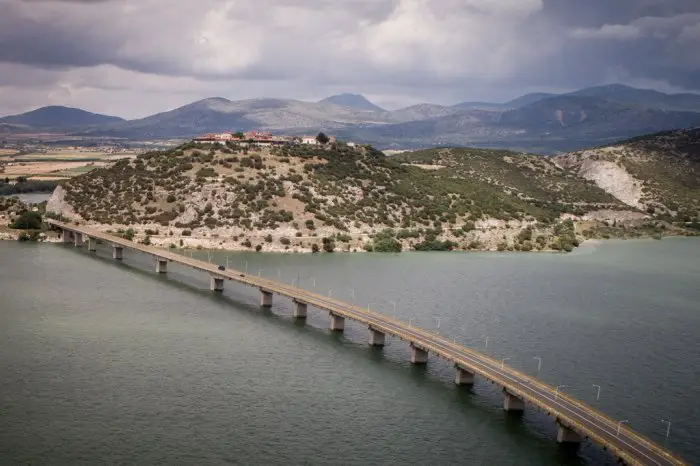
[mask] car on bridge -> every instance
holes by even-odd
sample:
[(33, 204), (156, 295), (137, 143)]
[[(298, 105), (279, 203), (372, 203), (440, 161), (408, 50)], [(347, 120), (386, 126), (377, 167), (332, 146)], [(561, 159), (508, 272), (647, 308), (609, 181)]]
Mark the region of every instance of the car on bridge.
[(218, 268), (218, 270), (223, 271), (226, 269), (224, 265), (219, 265)]

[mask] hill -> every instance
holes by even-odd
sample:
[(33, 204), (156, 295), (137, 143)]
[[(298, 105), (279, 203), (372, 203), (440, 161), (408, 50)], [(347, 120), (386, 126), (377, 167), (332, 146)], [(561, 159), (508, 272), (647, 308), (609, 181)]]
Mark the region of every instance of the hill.
[(557, 163), (591, 181), (623, 202), (669, 222), (687, 223), (700, 221), (700, 129), (665, 132), (636, 138), (599, 148), (576, 152), (560, 156), (555, 159)]
[(652, 90), (640, 89), (618, 84), (611, 85), (592, 87), (573, 92), (570, 95), (589, 97), (593, 97), (609, 101), (632, 105), (641, 107), (672, 111), (685, 111), (700, 112), (700, 95), (690, 93), (668, 94)]
[(88, 112), (80, 109), (61, 106), (48, 106), (21, 114), (8, 116), (0, 118), (0, 124), (15, 125), (22, 125), (26, 127), (37, 129), (67, 129), (86, 126), (103, 125), (125, 121), (121, 118)]
[(331, 96), (318, 102), (321, 104), (331, 104), (343, 107), (354, 108), (354, 109), (378, 112), (385, 112), (385, 110), (371, 102), (362, 95), (347, 93)]
[(339, 143), (325, 146), (241, 147), (233, 143), (223, 147), (189, 143), (174, 150), (144, 154), (133, 160), (121, 160), (110, 168), (98, 169), (70, 180), (54, 192), (46, 210), (101, 228), (126, 232), (131, 228), (138, 239), (170, 247), (205, 247), (235, 249), (307, 251), (315, 247), (328, 250), (397, 249), (570, 249), (580, 242), (582, 232), (568, 218), (589, 221), (587, 234), (594, 237), (599, 218), (637, 221), (657, 232), (641, 212), (632, 209), (604, 190), (545, 157), (502, 151), (471, 149), (435, 149), (388, 158), (370, 146), (352, 147)]

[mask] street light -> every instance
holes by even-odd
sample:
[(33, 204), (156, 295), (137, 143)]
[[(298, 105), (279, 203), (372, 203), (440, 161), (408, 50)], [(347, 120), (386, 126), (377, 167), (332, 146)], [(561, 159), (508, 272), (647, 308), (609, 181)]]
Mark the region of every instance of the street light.
[(501, 367), (502, 371), (504, 369), (504, 365), (505, 361), (511, 359), (510, 357), (506, 357), (501, 360)]
[(536, 359), (538, 362), (537, 371), (538, 376), (541, 368), (542, 361), (542, 358), (538, 356), (536, 356), (532, 359)]
[(389, 301), (389, 303), (393, 305), (393, 311), (395, 315), (396, 312), (396, 302), (392, 301)]
[(555, 389), (555, 400), (558, 399), (558, 395), (560, 387), (561, 388), (566, 388), (567, 386), (562, 384), (562, 385), (557, 386)]
[(279, 279), (281, 275), (281, 271), (278, 267), (277, 269), (277, 276)]
[(261, 277), (261, 273), (262, 269), (259, 269), (258, 272), (258, 277)]
[(486, 335), (482, 335), (482, 338), (486, 339), (485, 340), (485, 348), (489, 347), (488, 346), (489, 337)]
[(438, 317), (434, 318), (436, 321), (436, 327), (437, 325), (436, 329), (439, 330), (440, 328), (440, 318), (436, 318)]
[(618, 438), (621, 430), (621, 425), (624, 423), (629, 423), (629, 420), (622, 420), (618, 422), (617, 433)]
[(317, 286), (316, 285), (316, 279), (315, 277), (311, 277), (313, 283), (313, 287)]
[(352, 299), (355, 299), (355, 292), (354, 288), (350, 288), (351, 294)]
[(329, 289), (328, 292), (328, 296), (331, 297), (332, 289)]
[(671, 425), (671, 421), (667, 420), (664, 420), (662, 417), (661, 422), (663, 423), (667, 423), (666, 438), (667, 440), (670, 434)]
[(226, 267), (228, 270), (229, 266), (229, 257), (227, 254), (226, 259)]
[(414, 318), (410, 318), (408, 322), (409, 327), (411, 327), (412, 320), (416, 319)]
[(245, 264), (245, 272), (247, 276), (248, 273), (248, 261), (246, 261)]
[(596, 400), (597, 401), (599, 401), (600, 393), (601, 389), (600, 385), (594, 384), (592, 386), (597, 389)]

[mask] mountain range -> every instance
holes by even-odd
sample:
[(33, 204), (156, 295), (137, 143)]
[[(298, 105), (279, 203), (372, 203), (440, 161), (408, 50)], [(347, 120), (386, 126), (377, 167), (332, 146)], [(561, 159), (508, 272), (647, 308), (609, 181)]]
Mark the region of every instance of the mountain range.
[(453, 105), (420, 104), (392, 111), (383, 109), (358, 94), (342, 94), (326, 98), (318, 102), (267, 98), (232, 101), (220, 97), (201, 100), (178, 108), (139, 119), (127, 120), (65, 107), (44, 107), (27, 113), (0, 118), (0, 132), (57, 132), (71, 135), (122, 138), (132, 140), (177, 138), (188, 138), (207, 132), (261, 130), (298, 135), (327, 131), (344, 139), (373, 144), (381, 148), (417, 148), (435, 146), (459, 146), (498, 147), (545, 153), (575, 150), (652, 132), (700, 126), (700, 94), (668, 94), (616, 84), (588, 88), (566, 94), (528, 94), (504, 103), (464, 102)]

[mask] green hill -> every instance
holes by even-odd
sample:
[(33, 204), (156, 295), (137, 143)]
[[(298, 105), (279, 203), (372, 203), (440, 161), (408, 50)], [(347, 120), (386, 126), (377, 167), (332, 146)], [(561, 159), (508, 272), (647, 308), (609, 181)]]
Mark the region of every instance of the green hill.
[(582, 218), (593, 212), (631, 211), (629, 207), (599, 187), (545, 157), (479, 149), (433, 149), (390, 158), (369, 146), (351, 147), (341, 143), (324, 146), (287, 146), (278, 148), (196, 145), (191, 143), (167, 152), (152, 152), (71, 179), (54, 193), (47, 209), (107, 229), (131, 229), (155, 243), (165, 245), (277, 250), (308, 250), (318, 248), (347, 250), (370, 249), (386, 237), (394, 238), (405, 249), (568, 249), (578, 243), (573, 224), (565, 218)]

